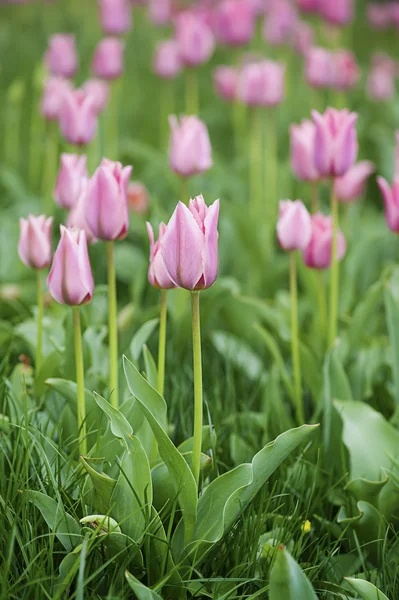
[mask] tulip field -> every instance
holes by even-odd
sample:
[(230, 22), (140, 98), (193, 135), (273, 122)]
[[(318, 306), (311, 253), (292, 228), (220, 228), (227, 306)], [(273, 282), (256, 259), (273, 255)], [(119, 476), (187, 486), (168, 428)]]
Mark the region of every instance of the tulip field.
[(0, 359), (0, 598), (6, 600), (163, 600), (213, 599), (218, 600), (399, 600), (399, 1), (343, 0), (0, 0)]

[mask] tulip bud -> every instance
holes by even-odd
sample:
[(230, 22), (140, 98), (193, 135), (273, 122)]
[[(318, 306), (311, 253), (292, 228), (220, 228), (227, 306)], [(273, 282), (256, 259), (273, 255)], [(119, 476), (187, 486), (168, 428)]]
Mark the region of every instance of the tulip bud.
[(327, 88), (332, 86), (334, 79), (334, 61), (332, 53), (324, 48), (314, 47), (308, 50), (305, 59), (305, 71), (304, 73), (306, 82), (312, 87), (317, 88)]
[(208, 61), (212, 55), (215, 47), (215, 40), (211, 29), (201, 17), (191, 11), (184, 11), (177, 16), (175, 34), (179, 49), (179, 53), (184, 65), (190, 67), (196, 66), (204, 63)]
[(254, 34), (256, 22), (255, 18), (256, 16), (254, 9), (250, 1), (246, 0), (223, 0), (215, 10), (215, 28), (218, 40), (223, 44), (231, 46), (240, 46), (245, 45), (250, 42)]
[(291, 154), (291, 167), (297, 178), (306, 181), (316, 181), (320, 179), (320, 175), (315, 164), (315, 139), (316, 129), (314, 123), (308, 120), (303, 120), (300, 125), (293, 124), (290, 128)]
[(313, 122), (316, 126), (315, 144), (314, 151), (315, 163), (318, 170), (323, 176), (340, 176), (344, 175), (356, 160), (358, 149), (357, 137), (355, 125), (357, 118), (357, 113), (351, 113), (346, 109), (339, 111), (329, 108), (322, 115), (316, 111), (312, 111)]
[(311, 235), (311, 221), (309, 213), (302, 201), (298, 200), (294, 201), (287, 200), (279, 202), (279, 216), (277, 224), (277, 237), (280, 245), (283, 249), (291, 251), (296, 250), (304, 250), (309, 242)]
[(22, 262), (27, 266), (36, 269), (43, 269), (50, 265), (52, 256), (51, 239), (51, 233), (53, 218), (51, 217), (46, 219), (46, 215), (34, 216), (30, 215), (27, 219), (20, 218), (20, 236), (18, 246), (18, 252)]
[(100, 18), (102, 28), (105, 33), (111, 35), (117, 35), (126, 33), (131, 29), (132, 23), (132, 11), (128, 0), (99, 0)]
[(210, 287), (216, 281), (218, 270), (218, 233), (217, 229), (219, 210), (219, 200), (215, 201), (211, 206), (207, 207), (201, 195), (190, 201), (188, 207), (179, 202), (162, 236), (160, 245), (162, 257), (167, 273), (176, 286), (191, 290), (199, 290)]
[(92, 298), (94, 290), (94, 283), (89, 258), (85, 232), (77, 229), (70, 230), (61, 225), (60, 229), (61, 233), (61, 239), (55, 252), (52, 266), (47, 281), (48, 288), (51, 295), (58, 303), (76, 306), (90, 302)]
[(341, 50), (334, 53), (334, 71), (333, 84), (336, 89), (346, 91), (352, 88), (358, 83), (360, 76), (360, 69), (356, 59), (353, 53), (345, 50)]
[(54, 197), (57, 204), (63, 208), (70, 209), (74, 206), (78, 199), (81, 190), (82, 178), (87, 177), (86, 155), (79, 155), (63, 153), (61, 156), (61, 165), (58, 174), (54, 191)]
[(323, 18), (334, 25), (342, 26), (347, 25), (353, 20), (354, 12), (353, 0), (323, 0), (319, 2), (318, 12)]
[(265, 60), (261, 62), (254, 62), (244, 65), (238, 77), (237, 90), (237, 95), (240, 100), (246, 104), (253, 106), (274, 106), (279, 104), (283, 101), (285, 92), (285, 66), (277, 61)]
[(97, 115), (103, 112), (107, 106), (109, 98), (109, 86), (107, 82), (100, 79), (92, 78), (84, 82), (83, 89), (86, 94), (92, 97), (94, 109)]
[(172, 4), (172, 0), (149, 0), (148, 5), (149, 17), (152, 23), (156, 26), (163, 26), (167, 24), (171, 21), (173, 8)]
[(215, 69), (213, 73), (214, 88), (217, 94), (223, 99), (230, 102), (235, 100), (236, 95), (236, 91), (238, 76), (237, 70), (235, 68), (227, 66), (220, 66)]
[(95, 75), (104, 79), (112, 80), (122, 76), (124, 69), (124, 44), (120, 39), (109, 37), (100, 41), (96, 47), (91, 66), (92, 71)]
[(177, 42), (174, 40), (167, 40), (158, 44), (156, 50), (153, 65), (154, 72), (160, 77), (166, 79), (173, 79), (181, 72), (182, 64), (179, 52), (179, 48)]
[(128, 188), (127, 196), (128, 208), (134, 213), (140, 215), (146, 214), (148, 212), (150, 200), (148, 191), (144, 184), (138, 181), (133, 181), (129, 183)]
[(159, 226), (158, 240), (155, 243), (153, 229), (150, 223), (148, 221), (146, 224), (150, 243), (150, 262), (148, 272), (148, 279), (150, 284), (155, 287), (161, 289), (168, 289), (176, 287), (170, 278), (163, 262), (161, 250), (161, 240), (166, 230), (166, 226), (163, 222)]
[(393, 98), (395, 94), (395, 77), (397, 74), (397, 68), (396, 64), (389, 56), (382, 54), (377, 54), (372, 57), (372, 64), (370, 72), (367, 79), (367, 91), (368, 95), (372, 100), (379, 101), (387, 101)]
[(109, 241), (121, 239), (127, 235), (129, 224), (129, 218), (127, 200), (128, 183), (133, 168), (129, 166), (123, 168), (121, 163), (103, 159), (103, 160), (91, 179), (87, 190), (86, 203), (86, 220), (89, 227), (95, 237), (102, 240)]
[(212, 151), (208, 133), (206, 126), (201, 120), (194, 116), (182, 116), (179, 123), (174, 115), (169, 117), (171, 129), (171, 137), (169, 153), (169, 162), (171, 170), (184, 177), (188, 177), (202, 173), (212, 167)]
[(60, 110), (60, 128), (63, 135), (67, 142), (78, 145), (83, 145), (89, 143), (94, 136), (97, 128), (97, 120), (96, 105), (95, 101), (91, 95), (87, 94), (84, 90), (78, 89), (66, 93)]
[(312, 26), (305, 21), (298, 21), (295, 26), (293, 34), (293, 46), (296, 52), (305, 57), (312, 47), (314, 38)]
[[(330, 267), (331, 263), (332, 246), (333, 224), (332, 218), (321, 213), (317, 213), (311, 216), (311, 237), (309, 242), (302, 254), (303, 260), (306, 266), (317, 269), (325, 269)], [(346, 241), (344, 236), (339, 229), (337, 232), (337, 260), (341, 261), (346, 252)]]
[(89, 180), (87, 177), (82, 177), (80, 185), (80, 193), (78, 198), (69, 213), (66, 223), (67, 228), (84, 230), (86, 235), (87, 243), (91, 244), (97, 241), (86, 221), (86, 210), (87, 192)]
[(75, 39), (73, 35), (67, 34), (55, 34), (50, 38), (48, 48), (45, 54), (44, 60), (47, 68), (52, 75), (70, 78), (74, 76), (78, 67), (78, 60), (75, 45)]
[(57, 120), (60, 114), (60, 110), (63, 102), (65, 93), (71, 91), (73, 88), (69, 80), (58, 77), (52, 77), (46, 80), (41, 101), (40, 109), (42, 116), (49, 120)]
[(392, 186), (391, 188), (387, 181), (382, 177), (377, 177), (377, 182), (383, 197), (385, 212), (385, 216), (386, 222), (390, 230), (396, 233), (399, 233), (399, 177), (395, 176)]
[(338, 201), (345, 203), (355, 200), (364, 194), (364, 192), (368, 177), (374, 172), (375, 168), (373, 163), (369, 161), (360, 161), (348, 170), (344, 176), (335, 179), (334, 184), (335, 191)]
[(296, 3), (300, 10), (306, 13), (317, 13), (321, 0), (296, 0)]
[(270, 8), (265, 17), (263, 27), (263, 36), (266, 41), (273, 46), (280, 46), (289, 43), (293, 38), (294, 31), (298, 20), (298, 15), (294, 6), (286, 0), (280, 0), (271, 4)]
[(375, 29), (382, 30), (388, 28), (391, 24), (392, 16), (391, 5), (390, 3), (384, 4), (376, 4), (372, 3), (367, 8), (367, 17), (369, 25)]

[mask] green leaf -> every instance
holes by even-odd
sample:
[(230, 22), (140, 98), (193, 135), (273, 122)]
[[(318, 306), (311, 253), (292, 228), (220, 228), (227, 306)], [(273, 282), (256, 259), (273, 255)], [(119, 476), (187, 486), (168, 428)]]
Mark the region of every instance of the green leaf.
[(315, 592), (310, 582), (298, 564), (284, 546), (281, 545), (277, 547), (277, 555), (270, 574), (270, 600), (318, 600)]
[(94, 391), (94, 396), (95, 400), (98, 405), (103, 411), (107, 416), (109, 420), (112, 433), (117, 437), (124, 440), (126, 446), (129, 439), (133, 432), (133, 430), (131, 426), (124, 415), (120, 411), (114, 407), (101, 396)]
[[(70, 380), (59, 378), (49, 378), (44, 381), (45, 385), (55, 390), (67, 401), (70, 408), (75, 417), (77, 414), (77, 386), (76, 382)], [(98, 427), (98, 419), (101, 414), (98, 409), (97, 404), (94, 399), (93, 393), (87, 389), (85, 389), (85, 398), (86, 414), (89, 425), (92, 424)]]
[(138, 330), (135, 334), (130, 345), (130, 352), (133, 359), (135, 362), (139, 359), (144, 346), (152, 334), (159, 322), (159, 318), (154, 318), (144, 323)]
[(384, 295), (386, 314), (388, 332), (392, 349), (392, 368), (395, 390), (395, 401), (398, 406), (399, 402), (399, 305), (398, 298), (394, 296), (395, 287), (392, 279), (387, 285), (385, 289)]
[(143, 353), (145, 368), (145, 372), (149, 383), (153, 388), (157, 388), (157, 380), (158, 376), (156, 363), (150, 351), (145, 344), (143, 347)]
[(99, 513), (108, 514), (110, 509), (111, 499), (117, 481), (104, 474), (98, 473), (89, 463), (85, 457), (81, 456), (80, 459), (89, 476), (93, 486), (93, 493), (86, 503), (94, 507)]
[(355, 349), (364, 336), (364, 332), (382, 298), (384, 283), (384, 279), (380, 279), (370, 287), (365, 296), (357, 305), (347, 332), (350, 342), (351, 349)]
[(284, 383), (288, 392), (293, 400), (295, 396), (291, 378), (285, 365), (285, 362), (281, 354), (279, 347), (274, 338), (270, 333), (263, 328), (259, 326), (255, 326), (256, 331), (259, 333), (266, 344), (272, 356), (280, 374), (281, 378)]
[[(205, 452), (209, 450), (216, 445), (216, 433), (213, 427), (208, 425), (202, 427), (202, 442), (201, 451)], [(178, 446), (178, 450), (182, 453), (189, 452), (193, 450), (193, 437), (189, 437)]]
[[(323, 435), (326, 455), (331, 453), (331, 446), (339, 442), (340, 436), (333, 435), (339, 426), (336, 421), (338, 420), (335, 413), (333, 402), (335, 399), (340, 400), (353, 400), (349, 382), (338, 354), (338, 346), (334, 346), (327, 354), (324, 364), (323, 370), (324, 378), (324, 422)], [(338, 457), (339, 453), (336, 448), (333, 456)]]
[(82, 541), (81, 529), (77, 521), (65, 511), (63, 506), (59, 504), (53, 499), (41, 492), (28, 490), (25, 494), (28, 501), (33, 503), (40, 511), (47, 524), (68, 552), (69, 552)]
[(126, 579), (129, 585), (135, 594), (138, 600), (162, 600), (162, 597), (158, 595), (155, 591), (149, 588), (142, 583), (130, 573), (127, 570), (125, 573)]
[(221, 356), (243, 371), (251, 381), (255, 381), (259, 380), (262, 374), (264, 367), (262, 360), (246, 342), (230, 333), (223, 331), (213, 331), (211, 335), (212, 343)]
[(154, 387), (141, 375), (137, 369), (125, 355), (124, 358), (124, 369), (129, 389), (132, 394), (139, 400), (142, 405), (143, 402), (147, 403), (154, 417), (162, 429), (166, 430), (167, 424), (167, 409), (165, 400), (160, 396)]
[(371, 583), (366, 580), (348, 577), (343, 578), (351, 585), (360, 596), (364, 600), (389, 600), (387, 596), (381, 592), (378, 588)]

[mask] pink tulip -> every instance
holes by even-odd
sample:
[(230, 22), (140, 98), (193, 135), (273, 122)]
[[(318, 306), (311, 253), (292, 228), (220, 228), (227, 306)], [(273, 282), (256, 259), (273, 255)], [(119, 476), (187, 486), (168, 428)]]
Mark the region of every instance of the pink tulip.
[(353, 19), (354, 15), (354, 0), (324, 0), (319, 3), (318, 13), (325, 19), (332, 24), (341, 26), (349, 24)]
[(131, 165), (123, 168), (121, 163), (103, 159), (100, 165), (89, 182), (86, 198), (86, 220), (89, 227), (95, 237), (102, 240), (109, 241), (123, 239), (127, 235), (129, 224), (129, 217), (127, 201), (128, 184), (132, 169)]
[(277, 224), (277, 236), (280, 246), (285, 250), (293, 251), (294, 250), (304, 250), (310, 241), (311, 233), (311, 220), (309, 212), (300, 200), (292, 201), (286, 200), (279, 203), (279, 216)]
[(199, 196), (190, 201), (189, 206), (179, 202), (163, 234), (160, 245), (163, 263), (170, 278), (176, 286), (191, 290), (198, 290), (209, 288), (216, 281), (218, 270), (218, 233), (217, 229), (219, 212), (219, 200), (215, 201), (211, 206), (207, 207), (202, 196)]
[(176, 40), (178, 44), (180, 56), (184, 65), (190, 67), (196, 66), (204, 63), (208, 61), (212, 55), (215, 47), (215, 41), (212, 31), (202, 18), (191, 11), (184, 11), (177, 16), (176, 23)]
[(74, 229), (70, 230), (61, 225), (61, 238), (55, 253), (51, 269), (47, 281), (48, 288), (51, 295), (58, 303), (76, 306), (91, 302), (94, 290), (94, 283), (89, 258), (86, 237), (86, 233), (82, 230)]
[(55, 34), (50, 38), (48, 47), (44, 58), (46, 67), (52, 75), (70, 78), (74, 76), (78, 67), (78, 60), (75, 45), (75, 36), (68, 34)]
[(295, 27), (298, 21), (298, 15), (296, 9), (289, 0), (278, 0), (271, 3), (263, 24), (263, 37), (268, 43), (274, 46), (280, 46), (288, 43), (293, 39)]
[(83, 177), (81, 181), (80, 192), (79, 196), (69, 213), (66, 223), (67, 228), (84, 230), (88, 244), (94, 243), (97, 240), (88, 226), (86, 219), (86, 206), (87, 192), (89, 180), (87, 177)]
[(138, 215), (142, 215), (147, 213), (149, 209), (150, 200), (149, 193), (147, 189), (144, 184), (138, 181), (131, 181), (128, 186), (127, 198), (128, 208), (134, 213)]
[(215, 10), (215, 27), (218, 40), (223, 44), (231, 46), (240, 46), (245, 45), (250, 42), (254, 34), (256, 22), (255, 17), (256, 17), (254, 9), (251, 3), (247, 0), (223, 0)]
[(383, 197), (386, 222), (390, 230), (396, 233), (399, 233), (399, 177), (395, 176), (391, 187), (383, 177), (377, 177), (377, 182)]
[(334, 86), (336, 89), (345, 91), (350, 89), (358, 83), (360, 76), (360, 70), (356, 58), (353, 53), (345, 50), (339, 50), (334, 55)]
[(108, 37), (100, 41), (96, 47), (91, 66), (92, 71), (95, 75), (104, 79), (112, 80), (122, 76), (124, 69), (124, 42), (116, 38)]
[(160, 77), (166, 79), (173, 79), (182, 71), (182, 64), (179, 52), (179, 48), (177, 42), (172, 39), (161, 42), (157, 45), (153, 65), (154, 72)]
[(86, 155), (79, 155), (63, 153), (61, 156), (61, 165), (58, 174), (54, 191), (54, 197), (57, 204), (63, 208), (70, 210), (76, 204), (81, 192), (82, 180), (87, 176)]
[(82, 145), (89, 143), (95, 135), (97, 127), (97, 122), (96, 103), (94, 98), (81, 89), (77, 89), (66, 93), (60, 110), (60, 129), (65, 139), (71, 144)]
[(42, 269), (48, 267), (51, 263), (52, 256), (51, 239), (51, 233), (53, 218), (46, 218), (45, 214), (36, 217), (31, 215), (26, 219), (20, 218), (20, 236), (18, 246), (18, 252), (21, 260), (25, 265), (34, 269)]
[(59, 117), (60, 111), (64, 98), (65, 93), (70, 91), (74, 88), (69, 80), (58, 77), (50, 77), (45, 83), (40, 109), (42, 116), (49, 120), (57, 120)]
[(230, 102), (235, 100), (236, 96), (236, 91), (238, 78), (238, 74), (236, 69), (232, 67), (226, 66), (220, 66), (215, 69), (213, 73), (214, 87), (217, 94), (223, 99)]
[(373, 163), (369, 161), (360, 161), (360, 162), (351, 167), (343, 176), (335, 179), (334, 184), (335, 191), (337, 198), (340, 202), (347, 203), (357, 199), (364, 194), (366, 184), (369, 177), (374, 171), (375, 167)]
[[(303, 260), (306, 266), (317, 269), (324, 269), (329, 268), (331, 264), (332, 244), (333, 224), (331, 216), (327, 216), (321, 213), (317, 213), (311, 216), (311, 237), (309, 242), (302, 254)], [(344, 236), (339, 229), (337, 232), (337, 258), (340, 262), (346, 253), (346, 241)]]
[(327, 49), (319, 47), (313, 47), (308, 50), (305, 59), (305, 80), (311, 87), (318, 88), (327, 88), (332, 86), (334, 79), (334, 61), (333, 54)]
[(100, 19), (102, 28), (105, 33), (111, 35), (115, 35), (127, 33), (131, 29), (132, 23), (132, 10), (129, 4), (128, 0), (99, 0), (100, 14)]
[(313, 122), (309, 120), (304, 120), (298, 125), (294, 124), (290, 127), (291, 167), (294, 173), (298, 179), (306, 181), (316, 181), (320, 179), (320, 175), (315, 164), (315, 152), (314, 148), (315, 144), (316, 128)]
[(392, 19), (391, 4), (387, 3), (388, 4), (370, 4), (367, 8), (367, 15), (368, 21), (371, 27), (382, 30), (388, 28), (391, 24)]
[(314, 38), (312, 26), (308, 22), (304, 21), (297, 21), (293, 33), (293, 46), (296, 52), (305, 57), (312, 47)]
[(279, 104), (283, 101), (285, 92), (285, 65), (276, 61), (264, 60), (261, 62), (254, 62), (247, 64), (242, 68), (238, 78), (237, 91), (237, 95), (240, 100), (246, 104), (253, 106), (274, 106)]
[(323, 0), (296, 0), (297, 5), (300, 10), (306, 13), (317, 13), (319, 8), (320, 2)]
[(148, 279), (150, 284), (155, 287), (161, 289), (170, 289), (176, 287), (170, 278), (163, 262), (161, 250), (161, 241), (166, 230), (166, 226), (163, 222), (159, 226), (159, 232), (157, 241), (154, 240), (153, 228), (148, 221), (146, 224), (150, 243), (150, 262), (148, 272)]
[(94, 108), (97, 114), (101, 114), (107, 106), (109, 100), (109, 96), (110, 92), (108, 83), (100, 79), (92, 78), (84, 82), (83, 89), (86, 94), (92, 97), (94, 105)]
[(180, 124), (175, 115), (169, 117), (171, 129), (171, 136), (169, 154), (169, 162), (171, 170), (184, 177), (188, 177), (202, 173), (206, 171), (212, 167), (212, 150), (208, 132), (205, 124), (201, 120), (194, 116), (184, 116), (180, 118)]
[(172, 0), (148, 0), (148, 5), (149, 17), (152, 23), (157, 26), (163, 26), (169, 23), (172, 17)]
[(396, 64), (389, 56), (382, 54), (377, 54), (372, 57), (372, 66), (367, 79), (367, 94), (372, 100), (379, 101), (387, 101), (393, 98), (395, 94), (395, 77), (397, 74), (397, 68)]
[(341, 176), (345, 174), (354, 163), (357, 157), (358, 147), (356, 130), (355, 126), (357, 119), (357, 113), (351, 113), (346, 109), (340, 111), (330, 108), (322, 115), (316, 111), (312, 111), (312, 118), (316, 126), (315, 145), (315, 165), (319, 172), (324, 176)]

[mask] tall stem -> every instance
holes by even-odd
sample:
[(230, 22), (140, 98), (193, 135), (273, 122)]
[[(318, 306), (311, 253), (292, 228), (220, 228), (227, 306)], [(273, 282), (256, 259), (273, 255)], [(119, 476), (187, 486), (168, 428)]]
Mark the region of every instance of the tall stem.
[(186, 113), (188, 115), (199, 115), (199, 96), (198, 83), (197, 72), (195, 68), (185, 68), (185, 91)]
[(335, 191), (334, 180), (331, 183), (331, 206), (333, 221), (332, 241), (331, 258), (331, 271), (330, 294), (330, 312), (329, 335), (329, 345), (333, 344), (337, 333), (338, 308), (339, 298), (339, 263), (337, 257), (337, 236), (339, 221), (338, 203)]
[(39, 371), (41, 366), (42, 358), (42, 350), (43, 328), (43, 320), (44, 310), (43, 295), (41, 277), (41, 271), (38, 269), (36, 272), (37, 300), (37, 334), (36, 357), (36, 375)]
[(73, 322), (74, 332), (75, 354), (76, 373), (77, 393), (77, 418), (79, 434), (79, 453), (86, 456), (87, 451), (86, 428), (85, 394), (84, 381), (84, 369), (82, 343), (80, 313), (80, 308), (76, 305), (73, 309)]
[(246, 132), (247, 122), (247, 106), (238, 99), (236, 97), (231, 108), (232, 112), (233, 125), (237, 157), (244, 154), (245, 151), (243, 147), (243, 143), (245, 143)]
[(119, 130), (120, 100), (120, 97), (123, 83), (122, 77), (112, 82), (111, 97), (106, 116), (107, 118), (107, 124), (106, 128), (107, 132), (106, 139), (106, 156), (110, 157), (113, 160), (117, 160), (119, 150), (118, 146)]
[(292, 359), (294, 375), (294, 381), (295, 399), (297, 420), (299, 425), (304, 424), (304, 415), (301, 380), (301, 373), (299, 349), (298, 328), (298, 314), (297, 285), (296, 262), (296, 256), (294, 251), (290, 251), (290, 283), (291, 305), (291, 343)]
[(311, 209), (313, 214), (319, 212), (320, 208), (319, 198), (318, 187), (318, 182), (316, 181), (312, 181), (311, 184)]
[(278, 195), (277, 190), (278, 164), (277, 142), (276, 110), (268, 109), (265, 113), (265, 143), (263, 165), (265, 177), (263, 189), (267, 196), (265, 199), (270, 224), (273, 229), (277, 218)]
[(322, 333), (323, 339), (323, 346), (325, 341), (327, 326), (326, 296), (325, 291), (325, 287), (323, 277), (323, 272), (319, 271), (317, 274), (318, 296), (319, 301), (320, 321), (320, 328)]
[(181, 176), (180, 181), (180, 201), (185, 204), (187, 205), (189, 202), (188, 184), (189, 180), (188, 177)]
[(253, 213), (256, 217), (259, 213), (262, 201), (262, 129), (260, 120), (261, 118), (261, 110), (257, 108), (254, 108), (251, 115), (252, 121), (252, 125), (250, 145), (250, 195), (251, 193), (250, 202)]
[(56, 174), (58, 166), (58, 150), (59, 136), (58, 123), (53, 121), (47, 121), (47, 126), (45, 144), (45, 149), (44, 162), (42, 176), (42, 189), (41, 191), (44, 202), (44, 211), (46, 215), (51, 215), (53, 211), (53, 188), (55, 184)]
[(165, 80), (161, 81), (160, 98), (161, 102), (160, 121), (160, 147), (162, 150), (168, 147), (169, 131), (169, 125), (168, 121), (169, 115), (175, 114), (175, 90), (173, 81)]
[(194, 386), (194, 430), (193, 453), (193, 460), (192, 467), (193, 473), (197, 487), (199, 482), (201, 450), (202, 440), (203, 408), (202, 373), (201, 343), (200, 322), (200, 292), (194, 290), (191, 294), (192, 300), (192, 325), (193, 347)]
[(108, 274), (109, 328), (109, 387), (111, 395), (110, 398), (111, 405), (118, 409), (119, 404), (118, 397), (118, 354), (117, 309), (116, 286), (116, 280), (114, 256), (114, 241), (106, 242)]
[(167, 308), (167, 290), (161, 290), (161, 297), (160, 320), (159, 335), (158, 358), (158, 377), (157, 386), (159, 394), (163, 397), (164, 391), (165, 363), (166, 337)]

